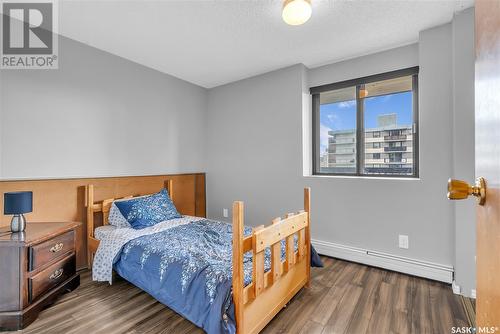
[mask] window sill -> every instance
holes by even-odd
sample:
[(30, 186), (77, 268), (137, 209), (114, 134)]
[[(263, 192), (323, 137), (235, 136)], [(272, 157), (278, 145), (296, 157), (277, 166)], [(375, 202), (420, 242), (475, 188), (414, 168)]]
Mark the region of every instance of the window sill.
[(420, 177), (394, 177), (372, 176), (361, 176), (355, 175), (351, 176), (347, 175), (305, 175), (302, 177), (309, 178), (322, 178), (343, 179), (357, 179), (378, 180), (388, 180), (407, 181), (421, 181)]

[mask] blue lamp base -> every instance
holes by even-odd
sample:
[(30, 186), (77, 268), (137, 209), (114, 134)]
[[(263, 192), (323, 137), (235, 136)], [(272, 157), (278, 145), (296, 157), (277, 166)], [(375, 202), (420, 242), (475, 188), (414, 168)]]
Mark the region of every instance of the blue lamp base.
[(12, 218), (10, 228), (11, 228), (11, 232), (17, 233), (18, 232), (22, 232), (25, 230), (26, 226), (26, 220), (23, 214), (17, 214), (19, 215), (14, 215)]

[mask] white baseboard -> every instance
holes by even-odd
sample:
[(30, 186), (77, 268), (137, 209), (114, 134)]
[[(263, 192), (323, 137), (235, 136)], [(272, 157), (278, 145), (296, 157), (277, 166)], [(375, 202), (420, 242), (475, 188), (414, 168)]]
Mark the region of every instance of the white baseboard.
[(476, 299), (476, 289), (471, 289), (471, 298)]
[(460, 295), (461, 293), (461, 288), (460, 286), (456, 284), (455, 280), (453, 280), (452, 285), (452, 289), (454, 294)]
[(431, 279), (452, 284), (454, 270), (452, 266), (439, 264), (413, 259), (380, 252), (373, 251), (319, 240), (312, 239), (311, 241), (318, 253), (324, 255), (373, 266), (391, 270), (417, 276)]

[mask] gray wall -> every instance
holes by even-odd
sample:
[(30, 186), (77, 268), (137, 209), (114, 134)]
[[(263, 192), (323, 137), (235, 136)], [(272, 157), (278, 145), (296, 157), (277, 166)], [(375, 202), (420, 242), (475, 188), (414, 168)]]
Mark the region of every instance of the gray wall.
[(2, 70), (0, 76), (1, 93), (0, 152), (0, 178), (25, 178), (157, 174), (204, 171), (204, 149), (207, 93), (205, 89), (69, 39), (61, 37), (59, 46), (60, 54), (60, 70)]
[[(443, 84), (428, 74), (440, 69), (440, 64), (448, 60), (451, 53), (451, 42), (445, 38), (449, 27), (440, 29), (430, 38), (424, 36), (423, 47), (430, 49), (423, 54), (420, 87), (431, 86), (427, 89), (421, 88), (421, 138), (421, 180), (407, 180), (331, 177), (302, 177), (302, 103), (298, 98), (302, 90), (300, 65), (209, 90), (209, 143), (207, 151), (211, 158), (208, 163), (208, 213), (210, 217), (221, 218), (222, 208), (230, 206), (232, 199), (244, 199), (248, 207), (247, 216), (252, 224), (263, 224), (287, 210), (301, 208), (301, 187), (312, 186), (312, 237), (316, 239), (416, 258), (444, 264), (452, 264), (454, 251), (453, 237), (452, 204), (445, 198), (445, 183), (451, 172), (451, 151), (449, 157), (436, 147), (435, 143), (451, 148), (451, 68), (442, 75), (450, 81)], [(330, 65), (328, 71), (331, 75), (324, 78), (325, 83), (346, 79), (335, 73), (349, 73), (349, 68), (356, 69), (356, 75), (361, 76), (387, 71), (386, 62), (352, 60)], [(392, 57), (395, 63), (411, 66), (418, 55), (413, 54), (408, 63), (406, 58), (400, 58), (401, 53), (385, 52), (385, 57)], [(410, 250), (398, 249), (398, 234), (408, 234), (410, 239)], [(438, 56), (428, 63), (427, 54), (434, 54), (435, 49)], [(316, 77), (314, 70), (309, 73), (309, 81)], [(440, 94), (447, 94), (448, 98), (442, 98)], [(390, 216), (385, 208), (390, 208)], [(316, 79), (312, 85), (319, 83)]]
[[(470, 182), (474, 181), (474, 140), (474, 121), (474, 63), (475, 59), (474, 38), (474, 9), (472, 8), (457, 14), (452, 24), (454, 56), (453, 61), (454, 89), (453, 112), (453, 177)], [(463, 294), (470, 296), (471, 289), (475, 289), (475, 255), (476, 246), (475, 211), (476, 205), (475, 200), (470, 199), (466, 201), (455, 201), (455, 262), (456, 284), (460, 286)]]
[(207, 204), (209, 217), (222, 218), (222, 208), (231, 208), (232, 201), (237, 200), (245, 200), (247, 223), (251, 225), (266, 223), (272, 218), (283, 214), (282, 210), (289, 211), (302, 207), (302, 188), (304, 181), (302, 177), (302, 102), (303, 65), (291, 67), (209, 90), (209, 98), (207, 156), (211, 157), (207, 162)]
[(408, 67), (418, 66), (418, 43), (405, 46), (369, 55), (311, 69), (308, 72), (308, 84), (312, 87), (329, 83), (357, 78), (372, 74), (397, 70)]
[[(313, 185), (313, 191), (318, 197), (315, 220), (316, 228), (313, 232), (313, 237), (322, 240), (384, 252), (452, 266), (454, 257), (453, 224), (453, 204), (447, 201), (445, 191), (445, 184), (451, 172), (451, 151), (441, 147), (451, 148), (451, 67), (443, 66), (451, 58), (451, 42), (449, 38), (450, 25), (427, 31), (421, 34), (418, 47), (413, 45), (343, 62), (312, 70), (309, 81), (311, 86), (348, 79), (347, 74), (352, 71), (359, 77), (419, 65), (420, 69), (419, 84), (420, 168), (420, 179), (327, 178), (323, 177), (311, 177), (309, 182)], [(398, 247), (398, 234), (408, 235), (410, 247), (407, 251)], [(318, 72), (329, 73), (318, 80)]]
[[(455, 265), (455, 204), (446, 199), (446, 181), (454, 172), (453, 159), (464, 150), (469, 154), (468, 149), (454, 142), (454, 68), (452, 64), (453, 54), (462, 52), (462, 46), (468, 52), (469, 45), (453, 44), (451, 23), (421, 32), (418, 45), (411, 45), (310, 70), (298, 65), (209, 90), (207, 154), (210, 158), (207, 165), (208, 215), (222, 220), (222, 208), (230, 208), (232, 200), (245, 200), (247, 223), (253, 225), (268, 223), (271, 218), (302, 206), (301, 187), (312, 186), (312, 238), (320, 240), (393, 254), (448, 265)], [(302, 125), (304, 111), (302, 94), (307, 87), (408, 67), (420, 65), (420, 178), (416, 180), (303, 176), (310, 162), (301, 158), (311, 156), (304, 152), (308, 146), (308, 133), (303, 133)], [(406, 250), (398, 248), (398, 234), (409, 234), (410, 248)], [(464, 59), (462, 63), (471, 67), (471, 59)], [(470, 77), (468, 84), (462, 88), (470, 93)], [(470, 166), (465, 166), (466, 171), (471, 173)], [(467, 110), (469, 120), (471, 110)]]
[(2, 175), (2, 168), (3, 148), (2, 150), (3, 144), (3, 129), (2, 131), (3, 125), (2, 127), (3, 121), (3, 83), (2, 76), (3, 78), (3, 73), (0, 69), (0, 179)]

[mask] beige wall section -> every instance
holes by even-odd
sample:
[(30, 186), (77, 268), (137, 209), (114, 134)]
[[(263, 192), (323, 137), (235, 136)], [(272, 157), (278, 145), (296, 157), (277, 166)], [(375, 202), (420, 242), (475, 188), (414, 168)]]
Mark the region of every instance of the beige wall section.
[(132, 175), (150, 175), (168, 173), (203, 172), (205, 158), (202, 146), (205, 139), (205, 126), (207, 90), (203, 88), (61, 36), (59, 42), (59, 70), (2, 70), (0, 76), (0, 95), (2, 114), (0, 128), (0, 178), (7, 179), (15, 178), (82, 177)]

